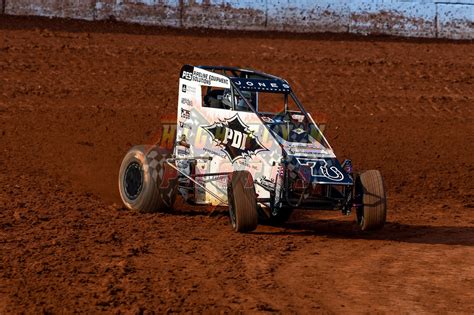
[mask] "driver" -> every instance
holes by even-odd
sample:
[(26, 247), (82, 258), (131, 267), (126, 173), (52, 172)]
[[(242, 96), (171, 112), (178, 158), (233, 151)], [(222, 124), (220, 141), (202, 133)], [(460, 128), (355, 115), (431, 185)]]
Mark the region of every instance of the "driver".
[(224, 89), (223, 95), (222, 98), (222, 104), (224, 109), (232, 109), (232, 94), (230, 89)]
[[(234, 98), (235, 110), (240, 111), (251, 111), (247, 104), (246, 103), (243, 97), (242, 97), (238, 94), (234, 94)], [(223, 95), (222, 103), (224, 108), (231, 109), (232, 107), (232, 94), (230, 89), (225, 89)], [(247, 100), (251, 100), (251, 92), (245, 92), (247, 91), (243, 92), (242, 93)]]

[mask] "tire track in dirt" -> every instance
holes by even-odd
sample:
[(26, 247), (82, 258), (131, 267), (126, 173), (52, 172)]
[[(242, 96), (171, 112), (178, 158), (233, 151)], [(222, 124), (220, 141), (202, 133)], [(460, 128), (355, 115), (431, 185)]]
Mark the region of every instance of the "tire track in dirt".
[[(307, 243), (299, 243), (297, 248), (276, 271), (275, 278), (276, 282), (283, 292), (288, 292), (294, 304), (320, 306), (338, 313), (387, 312), (393, 311), (429, 313), (434, 312), (467, 312), (474, 310), (474, 294), (472, 287), (474, 280), (474, 267), (463, 263), (474, 259), (474, 228), (466, 229), (459, 227), (466, 234), (453, 237), (457, 230), (456, 226), (432, 228), (427, 227), (411, 228), (409, 224), (400, 228), (389, 223), (388, 230), (377, 236), (365, 233), (358, 233), (353, 227), (342, 222), (325, 225), (321, 221), (310, 219), (319, 216), (309, 215), (304, 220), (290, 223), (288, 234), (317, 235)], [(392, 228), (397, 228), (401, 233), (395, 234)], [(332, 220), (333, 216), (326, 216), (324, 220)], [(445, 287), (446, 283), (454, 284), (449, 288)]]
[[(459, 262), (474, 259), (474, 249), (461, 247), (445, 250), (441, 247), (446, 245), (434, 246), (430, 245), (414, 246), (381, 241), (368, 248), (351, 240), (351, 244), (342, 245), (345, 249), (336, 251), (322, 248), (317, 256), (326, 257), (324, 265), (308, 253), (315, 247), (304, 248), (290, 257), (290, 261), (279, 270), (276, 276), (277, 281), (285, 292), (297, 292), (297, 298), (301, 300), (301, 305), (310, 296), (309, 300), (316, 299), (326, 309), (344, 313), (357, 313), (369, 311), (386, 312), (390, 311), (428, 313), (434, 310), (438, 312), (465, 312), (474, 309), (472, 286), (474, 279), (471, 275), (474, 271), (472, 267), (458, 268)], [(456, 284), (457, 290), (444, 289), (446, 283)], [(291, 273), (294, 278), (289, 280), (285, 275)], [(416, 277), (404, 276), (409, 274), (416, 274)], [(317, 273), (318, 268), (325, 272)], [(401, 256), (394, 255), (397, 251)], [(439, 296), (434, 300), (432, 296)], [(351, 292), (350, 296), (345, 292)]]

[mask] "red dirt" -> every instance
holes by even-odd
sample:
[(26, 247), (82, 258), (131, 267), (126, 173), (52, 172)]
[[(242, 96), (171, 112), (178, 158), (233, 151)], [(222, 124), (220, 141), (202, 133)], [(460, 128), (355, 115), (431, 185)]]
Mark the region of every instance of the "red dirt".
[[(337, 36), (290, 36), (275, 34), (250, 34), (164, 30), (108, 24), (0, 17), (0, 218), (0, 313), (74, 312), (214, 311), (329, 313), (396, 312), (474, 313), (474, 63), (474, 44), (467, 42), (423, 41)], [(210, 217), (205, 209), (181, 206), (172, 214), (136, 214), (121, 207), (116, 181), (121, 158), (131, 145), (144, 143), (160, 131), (162, 122), (175, 116), (178, 74), (183, 63), (235, 65), (255, 68), (287, 78), (311, 113), (325, 114), (328, 120), (326, 133), (339, 158), (351, 157), (358, 169), (380, 169), (385, 178), (389, 199), (388, 225), (381, 232), (367, 233), (358, 232), (352, 219), (335, 212), (296, 212), (287, 224), (280, 228), (260, 226), (253, 234), (233, 234), (224, 211)]]

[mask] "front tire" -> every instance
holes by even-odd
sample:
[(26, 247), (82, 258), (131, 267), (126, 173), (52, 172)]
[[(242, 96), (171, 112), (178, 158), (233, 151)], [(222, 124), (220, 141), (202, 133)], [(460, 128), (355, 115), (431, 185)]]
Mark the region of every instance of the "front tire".
[(166, 159), (170, 157), (170, 153), (165, 149), (158, 147), (135, 146), (127, 152), (122, 162), (119, 173), (119, 192), (122, 200), (125, 206), (130, 209), (145, 213), (151, 212), (164, 211), (172, 209), (176, 196), (177, 189), (176, 180), (176, 171), (170, 167), (166, 165)]
[(386, 196), (382, 176), (378, 170), (370, 170), (361, 173), (356, 179), (356, 196), (358, 196), (357, 220), (359, 226), (361, 230), (365, 231), (381, 229), (384, 225), (386, 221), (387, 206), (386, 205)]
[(255, 230), (258, 224), (257, 200), (255, 188), (252, 176), (248, 171), (235, 171), (229, 175), (227, 184), (229, 209), (230, 220), (233, 228), (236, 232), (249, 232)]

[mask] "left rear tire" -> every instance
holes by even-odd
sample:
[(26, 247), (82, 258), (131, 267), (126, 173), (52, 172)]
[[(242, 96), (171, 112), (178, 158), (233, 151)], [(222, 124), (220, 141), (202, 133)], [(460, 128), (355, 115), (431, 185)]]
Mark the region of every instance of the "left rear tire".
[(131, 148), (125, 156), (121, 164), (118, 183), (120, 196), (125, 206), (130, 209), (145, 213), (171, 210), (176, 199), (177, 187), (177, 176), (176, 171), (166, 164), (166, 159), (170, 156), (170, 152), (163, 148), (157, 147), (147, 147), (142, 145)]

